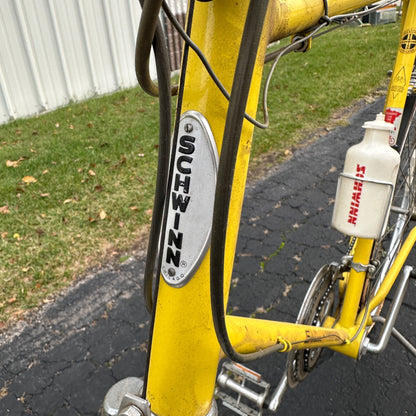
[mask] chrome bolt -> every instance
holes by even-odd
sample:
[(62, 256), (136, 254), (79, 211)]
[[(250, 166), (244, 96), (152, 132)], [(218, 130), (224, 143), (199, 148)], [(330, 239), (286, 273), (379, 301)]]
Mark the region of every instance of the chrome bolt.
[(169, 268), (168, 271), (169, 276), (173, 277), (174, 276), (176, 275), (176, 272), (174, 268)]
[(118, 412), (118, 416), (143, 416), (143, 413), (135, 406), (131, 405), (129, 406), (121, 411), (119, 414)]

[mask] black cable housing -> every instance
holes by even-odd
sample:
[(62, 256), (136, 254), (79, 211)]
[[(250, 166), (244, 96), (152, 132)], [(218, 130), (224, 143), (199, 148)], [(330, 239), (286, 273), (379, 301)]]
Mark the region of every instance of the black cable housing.
[[(154, 272), (158, 250), (158, 246), (164, 207), (169, 166), (169, 159), (171, 143), (171, 83), (169, 55), (165, 37), (160, 23), (158, 19), (154, 25), (154, 35), (152, 42), (155, 55), (158, 85), (159, 107), (159, 151), (154, 203), (152, 217), (151, 228), (149, 238), (145, 271), (144, 274), (144, 296), (146, 308), (151, 312), (153, 304), (153, 284)], [(155, 18), (153, 16), (159, 16), (159, 11), (150, 13), (148, 4), (150, 2), (152, 7), (158, 8), (157, 2), (140, 0), (141, 5), (147, 19)], [(144, 55), (137, 52), (142, 46), (136, 45), (136, 76), (143, 67), (141, 59)], [(149, 24), (147, 20), (142, 20), (140, 28), (143, 24), (149, 31), (153, 25)], [(148, 59), (145, 59), (145, 65), (148, 66)], [(141, 38), (138, 34), (138, 43)], [(138, 76), (139, 84), (140, 80)]]
[[(158, 250), (158, 243), (160, 243), (159, 252), (162, 253), (163, 237), (166, 231), (167, 213), (169, 201), (167, 191), (171, 186), (172, 171), (174, 165), (170, 159), (174, 157), (178, 136), (180, 116), (182, 107), (182, 98), (186, 74), (189, 46), (185, 44), (181, 69), (180, 85), (176, 111), (176, 116), (173, 139), (171, 139), (170, 129), (171, 115), (170, 80), (170, 67), (165, 38), (162, 30), (157, 28), (153, 44), (157, 66), (158, 79), (160, 90), (159, 98), (161, 102), (159, 107), (161, 124), (160, 137), (164, 148), (159, 148), (159, 158), (164, 160), (159, 161), (155, 200), (155, 207), (153, 212), (152, 227), (149, 243), (145, 274), (144, 289), (146, 306), (152, 315), (149, 334), (149, 344), (147, 352), (146, 367), (142, 395), (144, 399), (146, 395), (152, 345), (153, 333), (155, 321), (157, 299), (161, 275), (161, 258), (158, 259), (155, 279), (153, 277)], [(191, 31), (194, 0), (190, 0), (189, 7), (189, 15), (187, 25), (187, 32)], [(154, 296), (153, 295), (153, 279), (155, 281)], [(147, 0), (148, 4), (153, 0)]]
[[(145, 304), (149, 312), (153, 313), (153, 288), (154, 272), (158, 251), (159, 238), (163, 216), (167, 183), (171, 142), (171, 83), (170, 66), (168, 50), (165, 37), (159, 21), (155, 25), (155, 31), (152, 43), (155, 55), (158, 85), (159, 107), (159, 151), (154, 203), (153, 210), (151, 228), (149, 237), (146, 263), (144, 277), (144, 289), (143, 289)], [(150, 357), (151, 343), (149, 343), (146, 365), (148, 369)], [(147, 382), (147, 378), (145, 376), (142, 397), (145, 398)], [(149, 339), (152, 339), (153, 324), (151, 325)], [(157, 290), (159, 280), (157, 277), (155, 293)], [(145, 0), (140, 0), (143, 9)], [(145, 3), (153, 3), (149, 0)], [(138, 55), (136, 53), (136, 65)]]
[(246, 106), (259, 44), (269, 1), (265, 0), (251, 0), (249, 6), (235, 72), (226, 121), (219, 165), (214, 207), (211, 246), (211, 268), (210, 275), (211, 297), (211, 307), (215, 329), (220, 346), (229, 359), (239, 362), (248, 362), (284, 348), (283, 344), (277, 344), (266, 349), (247, 354), (238, 353), (233, 347), (228, 335), (225, 318), (224, 301), (224, 259), (229, 211), (235, 166)]

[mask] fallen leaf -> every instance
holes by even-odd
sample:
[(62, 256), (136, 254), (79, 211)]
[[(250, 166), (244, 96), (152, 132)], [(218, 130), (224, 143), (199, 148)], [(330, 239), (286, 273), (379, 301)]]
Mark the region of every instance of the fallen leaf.
[(3, 214), (9, 214), (10, 212), (9, 207), (6, 205), (2, 207), (0, 207), (0, 213)]
[(292, 285), (289, 285), (285, 284), (285, 289), (283, 293), (283, 296), (286, 297), (287, 297), (287, 296), (291, 290), (292, 289)]
[(38, 181), (33, 177), (31, 176), (26, 176), (22, 178), (22, 181), (26, 184), (34, 183)]
[(106, 212), (103, 210), (101, 210), (99, 215), (101, 220), (104, 220), (107, 216)]
[(71, 199), (67, 199), (62, 203), (64, 204), (73, 203), (71, 202), (76, 202), (74, 199), (70, 198)]
[(96, 176), (95, 172), (94, 171), (90, 169), (88, 172), (90, 176)]
[(18, 318), (25, 314), (25, 310), (21, 309), (17, 309), (19, 310), (14, 311), (12, 315), (14, 318)]
[(1, 238), (4, 239), (6, 239), (8, 236), (8, 232), (2, 232), (1, 234)]
[(138, 209), (138, 207), (137, 206), (133, 206), (129, 208), (133, 211), (137, 211)]
[(103, 186), (101, 185), (97, 185), (94, 187), (94, 191), (97, 192), (102, 192), (103, 190)]
[(12, 304), (16, 302), (18, 300), (16, 299), (18, 298), (14, 297), (9, 299), (6, 301), (10, 304)]
[(68, 127), (72, 130), (74, 130), (74, 126), (72, 124)]
[(48, 197), (51, 195), (48, 193), (41, 193), (41, 197), (46, 198), (44, 197)]
[(148, 343), (146, 341), (141, 344), (139, 346), (140, 351), (146, 352), (148, 347)]
[(42, 175), (49, 173), (49, 172), (46, 168), (42, 173)]
[(0, 400), (2, 399), (8, 395), (8, 390), (7, 386), (5, 386), (0, 389)]
[(9, 167), (14, 167), (14, 168), (18, 167), (18, 166), (20, 162), (20, 160), (15, 161), (7, 160), (6, 162), (6, 166)]

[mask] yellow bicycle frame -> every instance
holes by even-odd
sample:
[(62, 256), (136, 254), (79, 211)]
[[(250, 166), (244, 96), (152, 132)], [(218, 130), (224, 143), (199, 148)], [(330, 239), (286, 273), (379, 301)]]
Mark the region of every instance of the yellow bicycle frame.
[[(208, 414), (213, 403), (213, 395), (218, 364), (223, 355), (217, 339), (211, 314), (210, 293), (210, 257), (208, 252), (195, 274), (183, 287), (172, 287), (160, 278), (155, 312), (146, 386), (146, 398), (150, 401), (153, 413), (160, 416), (202, 416)], [(365, 272), (351, 271), (345, 293), (344, 303), (338, 323), (328, 318), (323, 327), (317, 327), (228, 316), (227, 323), (230, 337), (235, 349), (241, 353), (257, 351), (280, 342), (290, 349), (293, 342), (300, 342), (295, 348), (332, 347), (343, 353), (356, 357), (365, 329), (365, 324), (353, 343), (349, 342), (359, 329), (361, 321), (371, 324), (371, 317), (359, 313), (359, 301), (364, 284)], [(215, 0), (195, 3), (191, 37), (203, 52), (226, 89), (230, 92), (249, 1)], [(316, 24), (324, 14), (324, 2), (320, 0), (271, 0), (253, 75), (246, 112), (254, 118), (256, 112), (266, 49), (270, 42), (304, 31)], [(182, 112), (193, 110), (203, 114), (209, 123), (219, 152), (221, 148), (228, 103), (213, 82), (196, 54), (190, 50), (183, 93)], [(233, 185), (225, 258), (225, 300), (228, 296), (249, 159), (253, 125), (244, 120)], [(398, 91), (396, 81), (401, 70), (405, 68), (406, 77), (404, 81), (407, 86), (414, 60), (414, 52), (400, 51), (393, 76), (386, 107), (403, 108), (406, 91)], [(387, 294), (398, 274), (410, 247), (415, 243), (416, 235), (414, 231), (404, 251), (399, 254), (395, 264), (369, 309), (373, 310)], [(365, 0), (328, 0), (329, 15), (332, 16), (362, 7), (373, 2)], [(354, 262), (368, 264), (373, 244), (372, 240), (359, 240), (355, 250)], [(416, 31), (416, 1), (406, 5), (402, 36), (410, 30)]]
[[(414, 228), (407, 239), (390, 269), (377, 293), (371, 300), (367, 311), (361, 311), (358, 315), (358, 307), (365, 280), (365, 272), (357, 272), (351, 269), (340, 318), (334, 326), (334, 320), (328, 319), (324, 325), (345, 330), (351, 335), (355, 337), (354, 341), (345, 345), (332, 348), (357, 359), (363, 337), (368, 327), (372, 324), (371, 313), (387, 296), (403, 266), (405, 261), (416, 241), (416, 231)], [(410, 79), (415, 61), (416, 44), (412, 39), (412, 35), (416, 35), (416, 2), (407, 0), (403, 4), (403, 16), (400, 37), (400, 42), (388, 92), (386, 99), (384, 111), (387, 119), (389, 111), (394, 112), (399, 122), (394, 125), (398, 131), (400, 120), (406, 101)], [(358, 239), (353, 262), (364, 264), (369, 264), (374, 241)], [(386, 120), (394, 123), (395, 119)], [(360, 324), (365, 321), (365, 325)]]

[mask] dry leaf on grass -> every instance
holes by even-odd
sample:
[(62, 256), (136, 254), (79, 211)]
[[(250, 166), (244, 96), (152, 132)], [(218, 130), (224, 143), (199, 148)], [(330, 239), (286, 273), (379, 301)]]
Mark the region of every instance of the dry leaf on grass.
[(34, 183), (38, 181), (33, 177), (31, 176), (26, 176), (22, 178), (22, 181), (26, 184)]
[(15, 168), (19, 166), (20, 162), (20, 160), (15, 161), (7, 160), (6, 162), (6, 166), (9, 167), (13, 167)]

